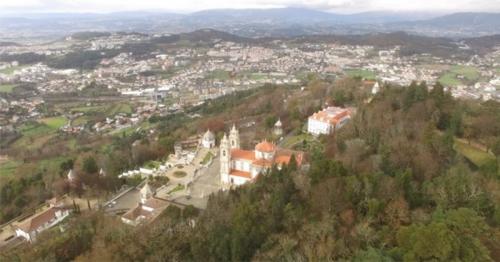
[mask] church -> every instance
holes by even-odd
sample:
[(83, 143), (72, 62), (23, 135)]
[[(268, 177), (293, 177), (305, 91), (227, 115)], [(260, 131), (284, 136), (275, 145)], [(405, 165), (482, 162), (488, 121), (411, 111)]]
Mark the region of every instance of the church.
[(220, 143), (220, 163), (221, 185), (226, 189), (232, 186), (238, 186), (254, 180), (262, 173), (266, 171), (274, 165), (280, 168), (290, 162), (292, 155), (294, 155), (298, 166), (302, 164), (304, 156), (304, 152), (282, 149), (278, 147), (273, 143), (265, 140), (257, 144), (253, 150), (244, 150), (240, 148), (240, 140), (239, 133), (234, 124), (230, 132), (229, 137), (225, 134)]

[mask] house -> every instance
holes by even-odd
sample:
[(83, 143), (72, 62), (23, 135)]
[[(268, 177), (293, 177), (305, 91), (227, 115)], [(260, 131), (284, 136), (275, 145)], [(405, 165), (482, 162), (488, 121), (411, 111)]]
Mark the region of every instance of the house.
[(280, 168), (284, 165), (287, 165), (294, 155), (296, 161), (299, 166), (303, 163), (304, 152), (283, 149), (279, 148), (274, 144), (265, 140), (257, 144), (253, 150), (246, 150), (240, 149), (240, 145), (239, 132), (233, 124), (229, 137), (225, 134), (220, 143), (220, 164), (221, 183), (224, 189), (245, 184), (256, 179), (258, 175), (268, 170), (274, 165)]
[(63, 206), (61, 202), (54, 201), (49, 203), (49, 208), (35, 214), (14, 225), (16, 236), (23, 237), (29, 242), (34, 242), (38, 234), (47, 229), (51, 228), (59, 223), (68, 216), (70, 212), (69, 208)]
[(202, 137), (200, 141), (201, 146), (205, 148), (211, 148), (215, 147), (215, 135), (209, 130), (208, 129)]
[(315, 113), (308, 118), (308, 125), (307, 129), (309, 133), (316, 136), (318, 135), (325, 134), (325, 135), (332, 134), (336, 130), (340, 128), (351, 119), (351, 110), (343, 108), (337, 107), (328, 107)]

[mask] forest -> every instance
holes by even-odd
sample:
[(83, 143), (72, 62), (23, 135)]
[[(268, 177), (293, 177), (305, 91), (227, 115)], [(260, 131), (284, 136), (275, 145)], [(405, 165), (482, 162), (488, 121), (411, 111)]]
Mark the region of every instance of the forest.
[[(154, 223), (134, 229), (121, 224), (117, 218), (106, 216), (99, 211), (74, 216), (63, 233), (54, 230), (43, 234), (37, 243), (29, 247), (23, 246), (0, 255), (0, 261), (267, 261), (492, 261), (500, 258), (500, 105), (495, 102), (469, 102), (456, 100), (438, 84), (429, 90), (426, 85), (413, 83), (405, 88), (385, 86), (380, 93), (371, 98), (348, 87), (356, 80), (340, 80), (333, 84), (317, 80), (308, 85), (309, 98), (316, 102), (312, 106), (291, 102), (286, 106), (272, 105), (266, 110), (258, 112), (247, 106), (248, 112), (267, 116), (278, 114), (289, 125), (303, 119), (325, 101), (356, 106), (357, 111), (350, 123), (332, 135), (318, 138), (323, 147), (310, 147), (308, 154), (309, 168), (298, 168), (294, 161), (280, 170), (273, 168), (253, 183), (211, 196), (206, 210), (197, 210), (191, 207), (181, 209), (171, 206)], [(487, 156), (480, 161), (458, 145), (481, 147)], [(217, 103), (198, 110), (215, 114), (222, 111)], [(250, 95), (252, 103), (260, 102), (265, 105), (270, 101)], [(226, 101), (228, 109), (239, 104)], [(297, 125), (291, 132), (300, 132), (301, 126)], [(211, 115), (208, 120), (214, 120), (219, 115)], [(233, 108), (231, 115), (241, 112)], [(273, 106), (282, 107), (274, 111)]]

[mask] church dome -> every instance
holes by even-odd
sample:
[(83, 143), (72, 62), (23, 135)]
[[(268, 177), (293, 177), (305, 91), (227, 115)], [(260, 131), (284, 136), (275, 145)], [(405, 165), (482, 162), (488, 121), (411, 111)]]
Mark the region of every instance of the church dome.
[(273, 143), (267, 142), (269, 141), (265, 141), (267, 140), (261, 142), (256, 145), (255, 150), (262, 152), (274, 152), (276, 148), (276, 147)]

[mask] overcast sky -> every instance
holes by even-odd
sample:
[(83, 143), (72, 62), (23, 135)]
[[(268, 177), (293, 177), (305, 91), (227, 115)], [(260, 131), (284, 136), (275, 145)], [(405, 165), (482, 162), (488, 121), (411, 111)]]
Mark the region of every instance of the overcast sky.
[(227, 8), (265, 8), (288, 7), (303, 7), (333, 12), (351, 13), (357, 12), (387, 10), (394, 11), (437, 11), (444, 12), (467, 11), (477, 11), (500, 12), (500, 0), (414, 0), (410, 1), (404, 0), (0, 0), (0, 12), (13, 14), (17, 13), (34, 12), (101, 12), (99, 13), (126, 11), (163, 11), (180, 12), (185, 13), (208, 9)]

